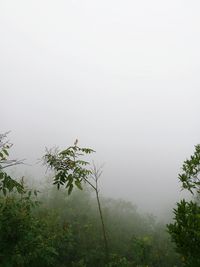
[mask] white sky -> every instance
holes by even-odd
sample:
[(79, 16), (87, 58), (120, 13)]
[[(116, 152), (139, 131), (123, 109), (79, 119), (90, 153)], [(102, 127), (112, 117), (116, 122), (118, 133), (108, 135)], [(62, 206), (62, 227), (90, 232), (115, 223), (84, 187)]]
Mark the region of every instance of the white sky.
[[(102, 179), (102, 190), (105, 195), (124, 198), (134, 201), (142, 208), (156, 213), (178, 198), (180, 186), (176, 178), (182, 163), (193, 152), (195, 144), (199, 143), (200, 138), (199, 112), (200, 84), (199, 76), (200, 66), (200, 1), (171, 1), (145, 0), (135, 1), (103, 0), (99, 1), (79, 0), (52, 1), (48, 0), (20, 1), (0, 0), (0, 65), (1, 133), (11, 129), (10, 139), (14, 142), (13, 152), (16, 157), (25, 158), (33, 165), (44, 153), (44, 146), (51, 147), (57, 145), (64, 148), (69, 145), (78, 137), (81, 146), (92, 147), (97, 151), (95, 158), (99, 163), (106, 162)], [(35, 166), (27, 168), (29, 173), (34, 173)]]

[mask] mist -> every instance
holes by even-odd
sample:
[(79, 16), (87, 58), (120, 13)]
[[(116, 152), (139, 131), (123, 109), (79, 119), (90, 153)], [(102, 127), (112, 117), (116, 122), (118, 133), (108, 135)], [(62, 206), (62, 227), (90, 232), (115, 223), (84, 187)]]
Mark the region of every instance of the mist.
[(168, 212), (182, 195), (177, 177), (183, 162), (194, 150), (194, 145), (199, 144), (200, 127), (198, 121), (200, 90), (199, 72), (200, 52), (200, 23), (199, 12), (200, 5), (198, 1), (168, 1), (164, 3), (159, 1), (104, 1), (77, 0), (61, 1), (9, 1), (0, 1), (0, 57), (1, 133), (11, 131), (9, 138), (14, 145), (12, 149), (12, 158), (26, 158), (27, 166), (20, 166), (22, 172), (26, 172), (38, 180), (44, 179), (46, 169), (37, 161), (45, 154), (45, 147), (69, 147), (77, 137), (80, 145), (93, 148), (96, 152), (92, 159), (99, 165), (104, 164), (101, 180), (101, 194), (107, 197), (120, 198), (133, 202), (141, 210), (158, 215)]

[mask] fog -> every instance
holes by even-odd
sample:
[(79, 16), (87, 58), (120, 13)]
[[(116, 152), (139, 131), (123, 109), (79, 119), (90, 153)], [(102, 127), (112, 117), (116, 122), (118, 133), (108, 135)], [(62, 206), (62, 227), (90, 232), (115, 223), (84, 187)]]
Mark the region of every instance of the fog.
[(24, 158), (29, 165), (23, 167), (26, 172), (38, 179), (44, 179), (45, 171), (37, 162), (45, 154), (45, 147), (57, 146), (64, 148), (72, 144), (77, 137), (80, 146), (91, 147), (97, 151), (92, 158), (99, 164), (105, 163), (101, 183), (101, 193), (106, 196), (129, 200), (136, 204), (139, 209), (157, 214), (167, 211), (181, 196), (177, 177), (183, 162), (193, 151), (200, 138), (199, 112), (200, 84), (199, 76), (200, 64), (200, 20), (199, 13), (200, 3), (196, 1), (184, 1), (170, 0), (165, 2), (156, 0), (126, 1), (103, 0), (99, 1), (81, 0), (52, 1), (48, 0), (20, 1), (0, 0), (0, 62), (1, 132), (11, 131), (9, 138), (14, 144), (11, 157)]

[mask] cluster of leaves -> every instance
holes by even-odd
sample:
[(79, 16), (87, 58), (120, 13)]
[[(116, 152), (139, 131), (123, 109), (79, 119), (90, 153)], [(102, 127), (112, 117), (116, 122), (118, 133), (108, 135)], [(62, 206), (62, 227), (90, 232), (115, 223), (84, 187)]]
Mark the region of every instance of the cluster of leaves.
[(69, 194), (73, 191), (74, 185), (80, 189), (82, 189), (82, 182), (86, 182), (87, 181), (87, 177), (91, 174), (91, 170), (85, 167), (89, 164), (89, 162), (82, 160), (78, 159), (82, 156), (89, 154), (90, 154), (95, 151), (89, 148), (81, 148), (76, 145), (72, 146), (71, 146), (64, 150), (60, 152), (56, 150), (57, 151), (47, 151), (47, 152), (44, 157), (44, 160), (48, 166), (56, 172), (55, 176), (54, 177), (54, 183), (57, 187), (59, 190), (60, 186), (65, 185), (65, 187), (68, 191), (68, 195)]
[(181, 181), (183, 189), (187, 189), (188, 190), (193, 194), (195, 190), (195, 192), (200, 193), (199, 188), (200, 190), (200, 180), (199, 176), (200, 170), (200, 145), (196, 145), (195, 148), (194, 154), (189, 159), (185, 161), (182, 167), (183, 172), (180, 174), (179, 175), (179, 180)]
[[(194, 200), (189, 202), (184, 199), (177, 203), (177, 207), (174, 211), (174, 222), (166, 226), (171, 236), (173, 242), (176, 244), (177, 250), (182, 256), (182, 258), (186, 265), (191, 267), (200, 266), (200, 207), (198, 202)], [(200, 169), (200, 145), (196, 145), (194, 153), (190, 158), (190, 159), (185, 161), (182, 168), (182, 172), (179, 176), (179, 180), (181, 181), (183, 189), (187, 189), (191, 194), (196, 196), (197, 200), (199, 198), (200, 190), (200, 181), (199, 177)]]
[(5, 196), (8, 192), (14, 191), (12, 190), (16, 189), (18, 192), (19, 193), (23, 193), (24, 191), (23, 185), (15, 180), (9, 175), (5, 172), (0, 170), (0, 191), (2, 191)]
[(23, 160), (9, 159), (8, 158), (9, 154), (9, 150), (12, 146), (12, 143), (9, 142), (7, 138), (7, 136), (9, 132), (2, 134), (0, 134), (0, 168), (1, 170), (15, 165), (22, 164), (23, 162)]
[(19, 267), (32, 267), (41, 266), (45, 267), (54, 266), (59, 263), (59, 256), (63, 253), (62, 249), (64, 249), (66, 254), (70, 256), (70, 242), (72, 242), (72, 238), (70, 228), (64, 229), (60, 223), (57, 217), (49, 211), (45, 211), (41, 214), (37, 212), (38, 206), (33, 197), (28, 194), (24, 194), (21, 196), (14, 194), (0, 197), (0, 266)]
[(5, 196), (8, 192), (14, 191), (12, 190), (15, 189), (19, 192), (17, 193), (22, 193), (23, 191), (23, 185), (15, 180), (9, 175), (5, 172), (5, 168), (16, 165), (22, 163), (22, 161), (16, 160), (10, 160), (8, 159), (9, 153), (9, 149), (11, 148), (12, 144), (8, 142), (7, 137), (7, 133), (3, 134), (0, 134), (0, 192), (2, 191)]
[(177, 209), (174, 210), (175, 216), (175, 223), (168, 226), (168, 229), (174, 242), (176, 243), (177, 247), (177, 251), (183, 255), (183, 260), (190, 266), (200, 266), (200, 255), (199, 257), (200, 249), (200, 207), (195, 203), (191, 201), (189, 202), (183, 200), (177, 204)]
[(2, 168), (2, 164), (4, 164), (7, 159), (7, 156), (9, 156), (8, 150), (11, 146), (12, 145), (7, 142), (9, 141), (4, 141), (5, 137), (6, 139), (7, 134), (6, 133), (4, 134), (0, 134), (0, 168)]

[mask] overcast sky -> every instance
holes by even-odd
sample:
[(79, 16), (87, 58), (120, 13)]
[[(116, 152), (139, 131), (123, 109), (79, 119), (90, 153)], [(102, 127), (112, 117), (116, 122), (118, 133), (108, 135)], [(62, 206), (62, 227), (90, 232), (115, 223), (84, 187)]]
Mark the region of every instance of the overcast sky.
[[(200, 92), (200, 81), (199, 77), (200, 65), (200, 1), (170, 0), (166, 1), (154, 0), (126, 0), (122, 1), (116, 0), (63, 0), (52, 1), (48, 0), (20, 1), (0, 0), (0, 65), (1, 133), (11, 129), (10, 139), (15, 145), (13, 149), (13, 156), (25, 159), (34, 166), (27, 167), (27, 171), (34, 174), (36, 161), (44, 154), (45, 146), (50, 147), (57, 145), (62, 149), (72, 144), (78, 137), (80, 146), (93, 147), (96, 151), (95, 160), (100, 163), (105, 163), (102, 179), (102, 192), (107, 196), (124, 198), (132, 201), (143, 209), (156, 213), (178, 199), (180, 187), (177, 177), (182, 163), (194, 150), (194, 145), (200, 142), (199, 106)], [(42, 171), (40, 179), (45, 175)]]

